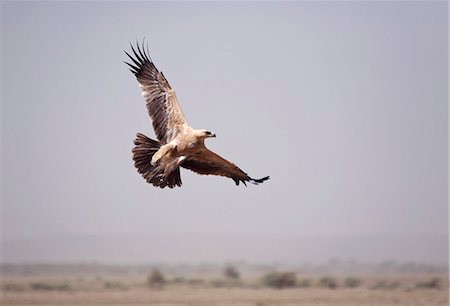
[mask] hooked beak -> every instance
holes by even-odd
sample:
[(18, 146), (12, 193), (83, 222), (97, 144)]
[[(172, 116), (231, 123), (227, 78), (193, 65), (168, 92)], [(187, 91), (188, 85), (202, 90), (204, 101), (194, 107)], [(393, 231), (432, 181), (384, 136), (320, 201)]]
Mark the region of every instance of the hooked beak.
[(216, 134), (209, 131), (207, 131), (205, 135), (206, 138), (212, 137), (216, 137)]

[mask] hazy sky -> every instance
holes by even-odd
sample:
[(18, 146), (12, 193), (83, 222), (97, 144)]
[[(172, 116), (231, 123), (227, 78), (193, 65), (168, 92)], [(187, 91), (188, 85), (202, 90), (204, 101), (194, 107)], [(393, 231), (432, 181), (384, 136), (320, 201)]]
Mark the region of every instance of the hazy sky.
[[(448, 11), (446, 2), (211, 2), (2, 2), (2, 242), (58, 237), (113, 235), (190, 235), (323, 236), (406, 235), (414, 237), (448, 235), (448, 95)], [(236, 187), (231, 179), (201, 176), (182, 169), (183, 188), (161, 190), (147, 184), (135, 170), (131, 157), (132, 142), (137, 132), (154, 135), (137, 82), (123, 63), (129, 43), (147, 37), (152, 59), (174, 88), (189, 123), (195, 128), (206, 128), (216, 133), (218, 137), (207, 141), (208, 147), (238, 165), (253, 177), (271, 176), (271, 180), (259, 186)], [(3, 256), (8, 260), (8, 251), (4, 247)]]

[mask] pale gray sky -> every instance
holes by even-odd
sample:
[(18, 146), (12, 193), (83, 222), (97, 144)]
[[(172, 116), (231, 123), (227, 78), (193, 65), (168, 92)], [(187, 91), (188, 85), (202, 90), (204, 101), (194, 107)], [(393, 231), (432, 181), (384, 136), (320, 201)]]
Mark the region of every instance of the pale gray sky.
[[(17, 241), (63, 240), (70, 243), (71, 237), (126, 237), (154, 235), (290, 237), (373, 237), (408, 237), (419, 251), (428, 237), (448, 237), (448, 95), (448, 11), (446, 2), (168, 2), (2, 2), (2, 228), (3, 256), (6, 261), (21, 260), (20, 250), (4, 247)], [(175, 89), (188, 122), (194, 127), (212, 129), (218, 137), (207, 142), (207, 146), (255, 177), (270, 175), (271, 180), (259, 186), (238, 187), (230, 180), (182, 171), (183, 188), (160, 190), (146, 183), (136, 171), (131, 160), (132, 142), (137, 131), (155, 137), (136, 80), (123, 63), (128, 43), (147, 37), (152, 59)], [(447, 246), (437, 243), (428, 247), (429, 254), (441, 253), (440, 260), (447, 257)], [(50, 242), (43, 251), (52, 260), (65, 259)], [(385, 248), (385, 258), (397, 257)], [(29, 251), (25, 260), (34, 260)]]

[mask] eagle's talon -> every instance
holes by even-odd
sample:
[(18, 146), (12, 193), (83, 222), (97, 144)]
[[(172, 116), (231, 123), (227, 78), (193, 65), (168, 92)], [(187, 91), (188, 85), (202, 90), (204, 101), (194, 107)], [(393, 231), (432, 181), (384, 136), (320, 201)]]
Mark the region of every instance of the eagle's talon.
[(152, 166), (156, 166), (159, 162), (160, 160), (160, 156), (159, 156), (155, 154), (152, 158), (150, 163), (151, 163)]

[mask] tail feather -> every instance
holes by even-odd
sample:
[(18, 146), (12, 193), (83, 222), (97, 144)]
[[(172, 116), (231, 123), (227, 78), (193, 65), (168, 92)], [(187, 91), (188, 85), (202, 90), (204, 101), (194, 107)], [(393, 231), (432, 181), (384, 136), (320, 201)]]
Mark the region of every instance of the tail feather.
[(169, 175), (167, 179), (169, 187), (172, 186), (181, 186), (180, 169), (178, 166), (175, 170)]
[(149, 183), (161, 188), (167, 187), (172, 188), (176, 186), (181, 186), (182, 182), (181, 181), (180, 172), (179, 168), (172, 172), (166, 177), (164, 177), (164, 167), (157, 165), (151, 165), (152, 156), (160, 149), (161, 145), (158, 141), (151, 139), (140, 133), (138, 133), (134, 142), (135, 146), (132, 150), (134, 164), (138, 171), (144, 178)]

